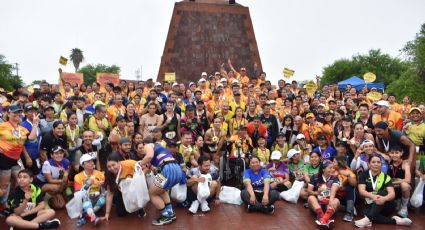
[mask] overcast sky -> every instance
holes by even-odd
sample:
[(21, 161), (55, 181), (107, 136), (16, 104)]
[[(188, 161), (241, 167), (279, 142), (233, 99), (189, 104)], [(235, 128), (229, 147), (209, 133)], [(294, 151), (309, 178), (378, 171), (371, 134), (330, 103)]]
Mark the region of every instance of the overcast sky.
[[(36, 79), (45, 79), (52, 83), (56, 83), (57, 77), (58, 60), (61, 55), (68, 57), (72, 48), (77, 47), (82, 49), (86, 58), (82, 66), (91, 63), (115, 64), (121, 67), (121, 77), (127, 79), (135, 79), (135, 71), (142, 66), (143, 79), (150, 77), (156, 78), (175, 1), (171, 0), (129, 0), (125, 1), (109, 0), (36, 0), (0, 0), (0, 54), (4, 54), (10, 63), (20, 63), (19, 73), (27, 84)], [(332, 0), (240, 0), (236, 2), (249, 7), (263, 66), (270, 79), (274, 82), (281, 78), (283, 68), (288, 67), (295, 70), (295, 80), (313, 79), (316, 74), (321, 74), (323, 67), (340, 58), (348, 58), (355, 54), (365, 54), (369, 49), (379, 49), (393, 56), (400, 56), (399, 51), (407, 41), (412, 40), (425, 20), (425, 0), (354, 0), (350, 1)], [(73, 64), (69, 62), (64, 71), (74, 71)]]

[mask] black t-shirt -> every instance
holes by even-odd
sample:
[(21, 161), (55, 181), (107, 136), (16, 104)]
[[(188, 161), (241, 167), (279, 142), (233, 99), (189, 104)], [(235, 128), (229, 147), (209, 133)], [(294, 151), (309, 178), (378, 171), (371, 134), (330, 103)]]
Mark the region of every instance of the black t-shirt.
[[(19, 187), (17, 187), (13, 190), (12, 190), (8, 198), (8, 204), (10, 210), (12, 214), (14, 210), (15, 209), (19, 207), (21, 203), (23, 203), (25, 196), (25, 192)], [(43, 202), (44, 196), (44, 194), (38, 186), (31, 184), (32, 196), (32, 198), (27, 202), (27, 206), (24, 211), (29, 211), (36, 207), (40, 202)]]
[(65, 134), (56, 138), (53, 133), (53, 131), (46, 133), (42, 136), (41, 144), (40, 145), (40, 149), (43, 150), (47, 151), (48, 158), (50, 158), (50, 154), (53, 147), (56, 146), (61, 146), (63, 149), (68, 150), (68, 146), (67, 139)]
[[(392, 180), (391, 182), (391, 177), (381, 172), (382, 173), (377, 176), (373, 176), (373, 181), (376, 181), (377, 185), (376, 186), (375, 192), (383, 191), (386, 190), (387, 187), (393, 187)], [(369, 174), (369, 170), (366, 171), (359, 175), (359, 179), (358, 184), (365, 184), (366, 186), (366, 191), (369, 192), (373, 192), (374, 190), (372, 184), (372, 179), (371, 179)]]

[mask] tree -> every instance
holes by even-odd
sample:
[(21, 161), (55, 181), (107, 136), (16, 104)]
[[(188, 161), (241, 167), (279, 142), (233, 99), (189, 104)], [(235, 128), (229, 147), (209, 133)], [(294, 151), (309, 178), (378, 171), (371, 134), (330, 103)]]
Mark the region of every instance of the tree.
[(71, 50), (70, 59), (72, 61), (75, 68), (75, 72), (77, 72), (79, 68), (80, 65), (84, 59), (83, 52), (81, 49), (77, 48), (74, 48)]
[(13, 72), (15, 69), (13, 65), (9, 64), (6, 60), (5, 56), (0, 54), (0, 79), (1, 87), (8, 91), (9, 91), (13, 90), (16, 86), (24, 84), (20, 76), (14, 75)]
[(401, 51), (407, 56), (408, 61), (411, 61), (416, 70), (416, 72), (419, 78), (422, 83), (425, 83), (425, 22), (421, 27), (420, 31), (416, 35), (415, 39), (412, 41), (407, 42), (407, 43), (403, 48)]
[(120, 72), (120, 67), (119, 67), (115, 65), (109, 66), (102, 64), (97, 64), (95, 65), (89, 64), (79, 69), (79, 71), (77, 72), (85, 74), (84, 75), (84, 83), (87, 84), (91, 84), (96, 81), (96, 73), (110, 73), (119, 74)]
[(387, 85), (396, 80), (409, 68), (410, 64), (397, 58), (394, 58), (387, 54), (384, 54), (379, 50), (370, 50), (367, 55), (361, 55), (359, 54), (354, 56), (350, 59), (341, 59), (336, 61), (332, 64), (324, 68), (323, 72), (323, 76), (321, 80), (321, 84), (334, 83), (338, 82), (353, 76), (357, 76), (361, 78), (367, 72), (373, 72), (377, 77), (377, 82), (383, 82)]

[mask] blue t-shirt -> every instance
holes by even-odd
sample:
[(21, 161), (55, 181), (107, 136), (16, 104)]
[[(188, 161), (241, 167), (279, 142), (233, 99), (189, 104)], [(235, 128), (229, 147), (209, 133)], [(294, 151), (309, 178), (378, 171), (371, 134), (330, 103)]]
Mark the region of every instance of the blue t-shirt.
[(324, 160), (331, 160), (331, 162), (336, 155), (336, 152), (334, 148), (330, 146), (329, 145), (326, 149), (322, 149), (319, 147), (314, 148), (313, 151), (321, 155), (323, 161)]
[(47, 183), (47, 180), (44, 174), (50, 174), (52, 177), (52, 179), (62, 179), (65, 171), (70, 169), (70, 163), (68, 159), (64, 158), (60, 163), (55, 162), (52, 158), (44, 162), (42, 168), (41, 172), (35, 178), (44, 183)]
[(243, 183), (250, 182), (255, 192), (256, 191), (263, 191), (264, 187), (264, 183), (267, 179), (270, 182), (271, 177), (268, 171), (267, 170), (262, 168), (258, 173), (259, 174), (255, 174), (251, 169), (245, 170), (244, 174)]
[[(33, 140), (32, 141), (28, 140), (25, 142), (24, 146), (26, 149), (31, 158), (31, 159), (35, 159), (39, 157), (39, 151), (41, 136), (41, 131), (39, 127), (37, 127), (38, 131), (37, 132), (37, 139)], [(32, 131), (33, 125), (27, 120), (26, 120), (20, 124), (20, 125), (24, 127), (30, 132)]]

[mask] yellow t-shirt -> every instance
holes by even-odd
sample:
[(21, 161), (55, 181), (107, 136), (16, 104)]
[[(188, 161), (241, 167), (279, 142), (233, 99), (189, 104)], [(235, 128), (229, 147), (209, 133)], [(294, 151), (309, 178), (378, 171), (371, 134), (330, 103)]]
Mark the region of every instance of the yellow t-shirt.
[(98, 170), (94, 170), (92, 175), (88, 175), (83, 171), (74, 176), (74, 191), (78, 191), (82, 189), (85, 185), (86, 180), (90, 179), (90, 178), (94, 179), (94, 183), (88, 188), (89, 194), (98, 193), (96, 192), (100, 193), (105, 180), (104, 174)]
[(6, 156), (15, 160), (18, 160), (24, 148), (24, 143), (26, 142), (29, 132), (26, 128), (19, 125), (15, 128), (10, 122), (0, 123), (0, 152)]

